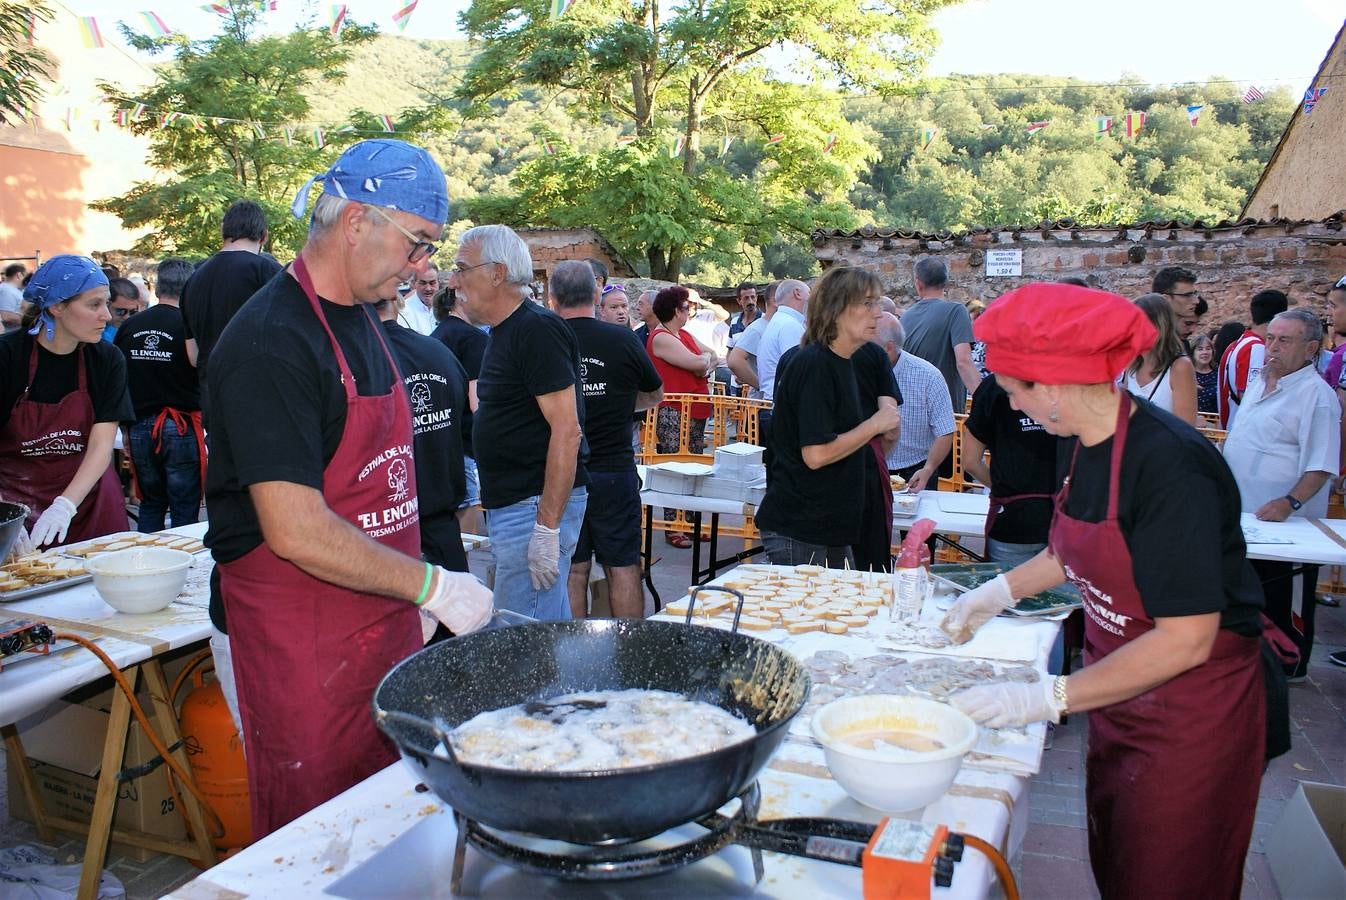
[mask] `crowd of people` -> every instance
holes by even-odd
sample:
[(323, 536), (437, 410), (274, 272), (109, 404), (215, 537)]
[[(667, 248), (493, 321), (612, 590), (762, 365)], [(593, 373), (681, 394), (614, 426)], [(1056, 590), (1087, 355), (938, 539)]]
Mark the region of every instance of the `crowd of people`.
[[(1086, 614), (1085, 668), (1066, 678), (972, 690), (954, 700), (976, 718), (1003, 726), (1092, 710), (1089, 785), (1096, 874), (1112, 893), (1168, 892), (1185, 878), (1202, 894), (1223, 877), (1237, 890), (1263, 758), (1284, 748), (1284, 678), (1302, 679), (1312, 649), (1316, 568), (1247, 560), (1240, 512), (1268, 521), (1326, 514), (1330, 491), (1342, 488), (1346, 342), (1329, 351), (1325, 337), (1346, 338), (1346, 277), (1329, 293), (1330, 311), (1294, 307), (1274, 288), (1248, 298), (1249, 321), (1205, 332), (1196, 274), (1174, 266), (1155, 272), (1150, 292), (1130, 300), (1076, 281), (1028, 284), (985, 306), (949, 300), (946, 262), (931, 255), (913, 266), (914, 303), (900, 310), (870, 271), (837, 265), (816, 279), (740, 285), (724, 358), (688, 330), (695, 298), (679, 285), (630, 297), (597, 260), (557, 263), (537, 297), (528, 245), (505, 225), (474, 226), (435, 261), (450, 205), (443, 173), (424, 150), (392, 139), (359, 142), (299, 191), (293, 211), (310, 222), (305, 246), (287, 266), (269, 256), (266, 215), (250, 200), (235, 201), (223, 216), (220, 251), (198, 264), (172, 256), (157, 264), (153, 306), (145, 287), (78, 255), (5, 268), (0, 302), (0, 495), (32, 509), (21, 551), (127, 529), (125, 490), (112, 463), (118, 439), (130, 462), (141, 530), (196, 523), (204, 498), (214, 570), (210, 611), (217, 668), (246, 745), (257, 838), (385, 766), (393, 754), (367, 715), (376, 680), (426, 641), (479, 630), (499, 608), (550, 621), (587, 616), (594, 560), (604, 569), (615, 616), (643, 617), (638, 423), (653, 414), (656, 453), (704, 452), (711, 404), (665, 396), (710, 393), (715, 378), (770, 405), (757, 422), (769, 479), (756, 519), (770, 561), (889, 570), (893, 557), (892, 477), (918, 492), (949, 476), (962, 413), (961, 472), (990, 491), (986, 553), (1007, 572), (959, 600), (944, 625), (959, 640), (1017, 599), (1067, 581), (1081, 593)], [(469, 573), (460, 533), (482, 510), (494, 553), (493, 591)], [(1179, 765), (1218, 773), (1181, 791), (1166, 776)], [(1197, 810), (1221, 824), (1221, 841), (1186, 826)], [(1225, 429), (1223, 453), (1195, 425)], [(1284, 634), (1286, 655), (1273, 658), (1266, 637)], [(698, 536), (669, 533), (668, 542), (685, 547)]]

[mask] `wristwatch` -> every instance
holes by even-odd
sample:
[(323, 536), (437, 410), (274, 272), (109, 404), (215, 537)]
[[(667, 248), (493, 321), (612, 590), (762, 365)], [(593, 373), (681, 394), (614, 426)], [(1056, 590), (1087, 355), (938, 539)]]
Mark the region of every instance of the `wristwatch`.
[(1288, 494), (1283, 497), (1289, 502), (1293, 511), (1299, 511), (1302, 507), (1302, 502), (1298, 500), (1290, 494)]

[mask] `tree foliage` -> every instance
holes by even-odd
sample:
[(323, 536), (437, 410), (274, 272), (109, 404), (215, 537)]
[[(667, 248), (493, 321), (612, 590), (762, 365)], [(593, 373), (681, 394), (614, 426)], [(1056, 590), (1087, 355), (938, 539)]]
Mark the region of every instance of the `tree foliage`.
[[(113, 105), (122, 109), (144, 104), (146, 113), (127, 127), (150, 138), (149, 162), (172, 177), (137, 183), (127, 194), (93, 203), (95, 208), (117, 214), (127, 228), (153, 227), (132, 249), (142, 253), (208, 254), (218, 247), (220, 220), (230, 201), (243, 196), (258, 201), (268, 213), (272, 245), (295, 253), (304, 241), (305, 225), (289, 213), (290, 200), (302, 181), (326, 167), (343, 147), (359, 139), (385, 133), (375, 115), (347, 101), (340, 117), (324, 120), (326, 148), (318, 148), (312, 136), (314, 119), (309, 97), (320, 86), (342, 86), (353, 49), (375, 40), (376, 29), (348, 21), (336, 39), (321, 27), (304, 27), (280, 36), (258, 35), (258, 14), (254, 6), (235, 4), (220, 35), (195, 42), (181, 35), (154, 39), (123, 29), (132, 44), (150, 52), (173, 51), (173, 62), (157, 68), (153, 85), (132, 95), (112, 84), (99, 84)], [(438, 103), (402, 109), (397, 117), (399, 130), (428, 133), (447, 126), (450, 114)], [(161, 120), (165, 111), (185, 114), (165, 127)]]
[[(566, 97), (575, 118), (627, 129), (639, 140), (619, 153), (572, 147), (557, 158), (539, 160), (516, 171), (509, 195), (493, 197), (483, 210), (499, 217), (562, 225), (579, 208), (602, 216), (589, 220), (646, 260), (652, 277), (676, 280), (689, 253), (720, 260), (767, 235), (805, 233), (813, 227), (850, 220), (842, 195), (873, 150), (843, 110), (836, 88), (886, 90), (916, 70), (934, 45), (927, 16), (953, 0), (737, 0), (587, 0), (552, 20), (549, 0), (475, 0), (462, 17), (463, 27), (479, 48), (457, 92), (473, 116), (496, 116), (499, 102), (518, 98), (527, 87)], [(738, 166), (711, 164), (702, 141), (709, 133), (762, 146), (769, 137), (785, 135), (770, 151), (736, 159)], [(793, 59), (794, 81), (766, 62), (767, 51)], [(634, 224), (621, 218), (642, 196), (646, 201)], [(570, 178), (563, 195), (548, 187)]]
[(0, 2), (0, 125), (23, 120), (26, 114), (43, 96), (41, 82), (51, 79), (53, 61), (48, 53), (32, 44), (30, 38), (36, 23), (50, 21), (53, 15), (49, 7), (41, 0), (30, 0), (24, 3)]

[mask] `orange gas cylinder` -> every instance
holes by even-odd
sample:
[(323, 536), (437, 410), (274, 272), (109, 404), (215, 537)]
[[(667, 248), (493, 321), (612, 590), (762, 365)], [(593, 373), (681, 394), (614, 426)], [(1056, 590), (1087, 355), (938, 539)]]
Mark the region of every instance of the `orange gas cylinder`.
[(204, 685), (200, 670), (193, 674), (193, 689), (182, 704), (180, 716), (181, 730), (193, 777), (224, 826), (224, 836), (212, 840), (217, 849), (227, 850), (241, 848), (251, 843), (250, 798), (243, 742), (235, 727), (220, 685), (214, 681)]

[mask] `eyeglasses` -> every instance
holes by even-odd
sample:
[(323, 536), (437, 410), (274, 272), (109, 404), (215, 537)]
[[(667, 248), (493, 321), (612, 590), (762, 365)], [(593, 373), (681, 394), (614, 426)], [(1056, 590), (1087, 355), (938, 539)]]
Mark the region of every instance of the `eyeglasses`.
[(869, 298), (857, 301), (857, 305), (863, 305), (867, 311), (871, 311), (880, 308), (881, 300), (877, 298)]
[(1342, 289), (1346, 289), (1346, 276), (1342, 276), (1334, 285), (1333, 290)]
[(1179, 297), (1187, 299), (1200, 299), (1200, 293), (1196, 290), (1190, 290), (1192, 291), (1180, 292), (1166, 292), (1166, 295), (1172, 297)]
[(413, 244), (407, 258), (408, 263), (417, 263), (435, 254), (439, 248), (436, 244), (421, 239), (398, 223), (379, 207), (367, 205), (367, 208), (372, 210), (403, 234)]
[(133, 314), (137, 310), (125, 308), (110, 307), (111, 314), (116, 317), (127, 317)]
[(448, 270), (452, 274), (461, 276), (472, 270), (486, 266), (495, 264), (494, 262), (489, 261), (467, 266), (457, 262)]
[(678, 312), (686, 312), (690, 311), (690, 304), (682, 304), (677, 307)]
[(625, 290), (624, 285), (620, 284), (611, 284), (611, 283), (604, 286), (601, 291), (601, 294), (605, 296), (610, 293), (616, 291), (624, 292)]

